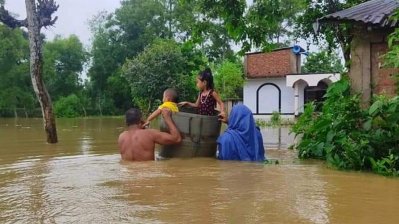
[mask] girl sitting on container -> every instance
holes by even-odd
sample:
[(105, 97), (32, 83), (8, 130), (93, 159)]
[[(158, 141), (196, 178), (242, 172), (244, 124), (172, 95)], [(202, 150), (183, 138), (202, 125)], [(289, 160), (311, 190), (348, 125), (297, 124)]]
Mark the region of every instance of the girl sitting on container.
[(180, 106), (188, 106), (193, 107), (198, 109), (198, 114), (212, 116), (216, 115), (215, 108), (217, 103), (221, 109), (219, 116), (223, 118), (225, 115), (224, 105), (214, 88), (213, 78), (211, 70), (208, 68), (201, 72), (200, 72), (196, 80), (196, 85), (200, 92), (196, 102), (194, 103), (189, 102), (185, 101), (178, 104)]

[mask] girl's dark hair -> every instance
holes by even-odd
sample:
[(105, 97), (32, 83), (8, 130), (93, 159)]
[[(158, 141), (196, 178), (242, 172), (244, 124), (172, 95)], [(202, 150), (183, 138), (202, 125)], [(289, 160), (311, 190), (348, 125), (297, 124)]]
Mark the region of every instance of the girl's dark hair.
[(206, 68), (206, 69), (199, 73), (198, 78), (202, 81), (207, 81), (207, 89), (214, 89), (214, 86), (212, 73), (210, 68)]

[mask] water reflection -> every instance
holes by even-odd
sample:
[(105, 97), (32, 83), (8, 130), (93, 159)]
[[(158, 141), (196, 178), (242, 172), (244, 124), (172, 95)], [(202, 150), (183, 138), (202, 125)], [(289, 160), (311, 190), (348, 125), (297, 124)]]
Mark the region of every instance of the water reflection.
[(140, 162), (134, 163), (121, 161), (116, 146), (116, 138), (122, 130), (123, 119), (80, 119), (62, 120), (58, 122), (60, 143), (56, 145), (45, 144), (40, 120), (28, 119), (19, 121), (0, 119), (0, 217), (0, 223), (398, 223), (397, 212), (399, 208), (399, 180), (358, 172), (345, 172), (327, 169), (321, 161), (302, 161), (297, 159), (294, 151), (286, 150), (287, 145), (292, 144), (293, 137), (288, 134), (289, 129), (274, 130), (262, 129), (267, 150), (268, 156), (281, 160), (280, 165), (268, 165), (253, 163), (218, 161), (214, 159), (174, 159), (163, 161)]
[(261, 129), (261, 131), (264, 141), (264, 143), (267, 149), (286, 149), (291, 145), (293, 144), (295, 139), (295, 135), (294, 134), (290, 134), (290, 126), (284, 126), (280, 127), (274, 127), (276, 128), (270, 127), (266, 127)]

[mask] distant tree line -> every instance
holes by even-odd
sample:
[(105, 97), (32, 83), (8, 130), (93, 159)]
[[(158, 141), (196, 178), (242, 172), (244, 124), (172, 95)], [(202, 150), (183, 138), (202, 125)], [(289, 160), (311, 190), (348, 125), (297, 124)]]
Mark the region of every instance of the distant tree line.
[[(160, 102), (164, 88), (173, 87), (177, 89), (182, 100), (194, 100), (198, 94), (195, 88), (195, 78), (199, 71), (209, 66), (214, 72), (216, 87), (224, 99), (242, 97), (242, 88), (244, 81), (242, 59), (243, 53), (251, 50), (266, 51), (276, 48), (289, 46), (302, 36), (306, 36), (309, 24), (313, 23), (320, 14), (310, 12), (310, 0), (259, 0), (250, 5), (244, 0), (223, 1), (201, 0), (197, 1), (185, 0), (123, 0), (120, 7), (111, 13), (101, 12), (90, 21), (92, 40), (91, 46), (87, 50), (77, 36), (57, 37), (50, 41), (43, 38), (44, 79), (53, 103), (57, 117), (119, 115), (132, 106), (140, 107), (144, 112), (152, 111)], [(29, 75), (29, 50), (27, 34), (21, 29), (12, 29), (0, 24), (0, 117), (23, 116), (42, 116), (32, 88)], [(326, 59), (340, 43), (330, 33), (323, 33), (308, 42), (313, 43), (323, 38), (336, 44), (326, 45)], [(328, 8), (331, 1), (317, 1), (320, 6), (314, 9)], [(333, 68), (327, 67), (323, 71), (336, 70), (338, 64), (330, 63)], [(310, 72), (317, 66), (308, 65)], [(348, 7), (343, 3), (339, 7)]]

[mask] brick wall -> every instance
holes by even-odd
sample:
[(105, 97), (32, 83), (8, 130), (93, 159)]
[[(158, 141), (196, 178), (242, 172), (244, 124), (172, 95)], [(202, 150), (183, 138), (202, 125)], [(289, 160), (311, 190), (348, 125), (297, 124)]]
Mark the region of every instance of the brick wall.
[(286, 49), (281, 49), (270, 52), (264, 53), (250, 53), (246, 54), (245, 59), (245, 73), (248, 78), (276, 77), (286, 76), (284, 75), (298, 73), (297, 64), (297, 57), (301, 56), (295, 56), (292, 52), (292, 48), (284, 48)]
[(398, 71), (398, 69), (383, 67), (384, 62), (383, 61), (383, 55), (387, 52), (388, 48), (387, 43), (375, 43), (377, 44), (371, 43), (371, 53), (372, 61), (371, 59), (372, 78), (373, 94), (384, 94), (390, 96), (396, 96), (396, 86), (394, 76)]

